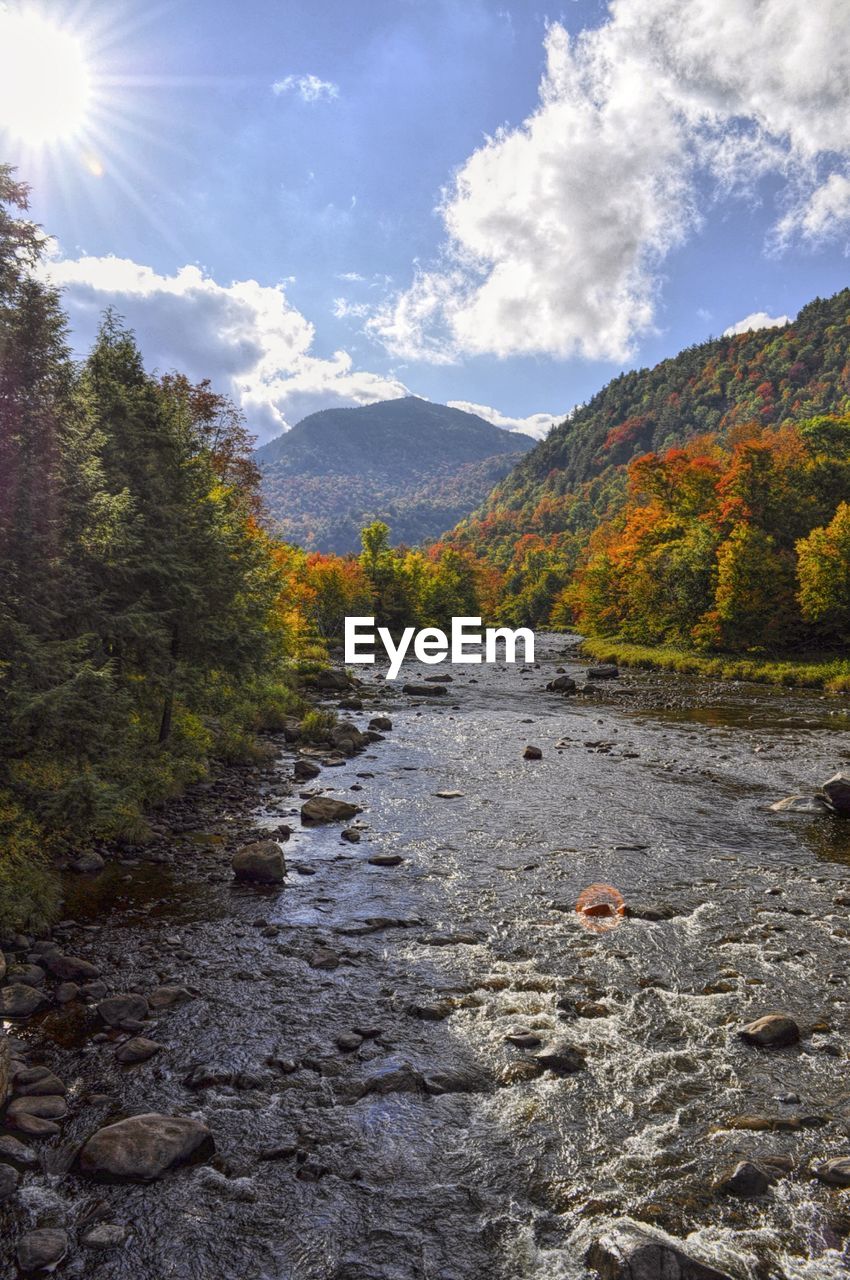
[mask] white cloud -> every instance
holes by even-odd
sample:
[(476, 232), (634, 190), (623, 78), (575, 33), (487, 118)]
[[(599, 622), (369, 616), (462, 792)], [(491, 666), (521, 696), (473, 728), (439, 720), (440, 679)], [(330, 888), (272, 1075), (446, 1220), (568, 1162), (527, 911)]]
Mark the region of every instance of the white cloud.
[(768, 173), (782, 181), (783, 212), (773, 234), (785, 246), (798, 236), (815, 243), (850, 226), (850, 113), (850, 32), (843, 0), (612, 0), (606, 22), (572, 40), (561, 23), (552, 23), (546, 37), (546, 66), (535, 111), (517, 128), (501, 130), (466, 159), (444, 193), (440, 209), (447, 236), (441, 262), (417, 269), (412, 285), (377, 309), (366, 326), (389, 350), (405, 358), (449, 362), (467, 354), (534, 353), (625, 360), (633, 353), (638, 337), (654, 328), (664, 260), (694, 232), (717, 199), (746, 194)]
[(339, 86), (333, 82), (324, 80), (313, 74), (289, 75), (273, 83), (272, 90), (278, 96), (290, 92), (296, 92), (304, 102), (310, 103), (322, 100), (332, 100), (339, 97)]
[(450, 407), (475, 414), (497, 426), (511, 432), (527, 435), (536, 440), (542, 440), (554, 425), (564, 420), (568, 415), (564, 413), (557, 415), (538, 413), (522, 418), (508, 416), (491, 407), (466, 401), (448, 401)]
[(53, 281), (64, 288), (64, 299), (81, 347), (90, 343), (103, 309), (113, 305), (135, 331), (147, 363), (163, 371), (178, 369), (194, 379), (209, 377), (217, 389), (228, 391), (246, 413), (249, 427), (262, 440), (273, 437), (316, 409), (377, 402), (410, 394), (407, 387), (398, 379), (356, 369), (348, 352), (336, 351), (329, 359), (313, 356), (314, 326), (288, 301), (283, 284), (268, 286), (249, 279), (221, 285), (195, 265), (183, 266), (172, 275), (162, 275), (147, 266), (116, 257), (84, 257), (76, 260), (53, 258), (47, 269)]
[(816, 243), (835, 238), (847, 229), (850, 218), (850, 179), (843, 174), (833, 173), (823, 184), (815, 189), (806, 200), (791, 208), (778, 225), (777, 233), (780, 244), (786, 244), (797, 232), (807, 241)]
[(767, 312), (754, 312), (723, 331), (723, 336), (728, 337), (742, 334), (750, 331), (768, 328), (781, 327), (791, 322), (791, 318), (786, 315), (771, 317)]

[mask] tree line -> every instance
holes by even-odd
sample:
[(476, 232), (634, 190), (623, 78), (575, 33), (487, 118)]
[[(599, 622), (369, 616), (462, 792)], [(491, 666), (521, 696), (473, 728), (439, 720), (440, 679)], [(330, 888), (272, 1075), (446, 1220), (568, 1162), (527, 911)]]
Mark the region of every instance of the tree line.
[(72, 360), (60, 295), (42, 277), (45, 236), (27, 216), (28, 191), (8, 166), (0, 166), (0, 926), (39, 922), (55, 908), (54, 862), (91, 841), (117, 837), (133, 842), (146, 838), (145, 812), (204, 775), (210, 758), (252, 759), (256, 731), (304, 708), (297, 686), (303, 663), (323, 658), (346, 613), (373, 613), (384, 626), (443, 620), (455, 612), (474, 612), (480, 574), (466, 554), (449, 549), (431, 555), (390, 548), (388, 528), (377, 523), (365, 531), (361, 557), (311, 555), (273, 539), (264, 527), (252, 438), (235, 406), (206, 382), (194, 385), (182, 375), (147, 372), (133, 335), (115, 313), (105, 315), (92, 349), (80, 363)]

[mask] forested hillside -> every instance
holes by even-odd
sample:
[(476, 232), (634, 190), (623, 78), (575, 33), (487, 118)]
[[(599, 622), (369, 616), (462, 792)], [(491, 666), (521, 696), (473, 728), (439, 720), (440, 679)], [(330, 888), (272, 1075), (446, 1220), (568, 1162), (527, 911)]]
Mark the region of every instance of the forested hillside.
[(281, 537), (312, 550), (352, 553), (359, 549), (360, 527), (377, 519), (391, 524), (395, 542), (413, 545), (438, 537), (476, 506), (533, 444), (528, 437), (503, 431), (477, 416), (412, 396), (353, 409), (331, 409), (310, 415), (288, 432), (255, 451), (272, 528)]
[[(803, 608), (795, 542), (835, 518), (842, 501), (850, 499), (846, 471), (850, 385), (850, 290), (814, 301), (789, 326), (708, 341), (648, 370), (633, 371), (614, 380), (525, 457), (479, 510), (455, 528), (447, 543), (472, 553), (503, 574), (501, 611), (505, 617), (537, 623), (580, 624), (610, 633), (624, 630), (648, 642), (744, 644), (835, 641), (836, 610), (829, 625), (810, 603)], [(763, 538), (761, 561), (748, 534), (747, 552), (752, 572), (769, 571), (774, 553), (783, 563), (783, 602), (792, 604), (793, 628), (774, 625), (769, 636), (754, 626), (716, 625), (717, 593), (731, 574), (730, 547), (743, 548), (746, 527)], [(673, 623), (665, 612), (638, 620), (628, 605), (627, 580), (634, 586), (637, 559), (670, 595), (690, 595), (690, 605)], [(607, 555), (614, 565), (607, 589), (621, 606), (592, 604), (589, 583)], [(746, 493), (745, 475), (761, 477), (762, 498)], [(699, 493), (685, 493), (700, 472)]]

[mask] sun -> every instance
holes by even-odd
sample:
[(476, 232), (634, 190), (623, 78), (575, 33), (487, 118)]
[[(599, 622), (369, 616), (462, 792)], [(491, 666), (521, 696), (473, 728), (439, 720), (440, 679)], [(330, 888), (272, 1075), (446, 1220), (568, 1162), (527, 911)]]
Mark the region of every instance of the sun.
[(91, 97), (91, 80), (83, 49), (77, 37), (32, 11), (16, 11), (0, 8), (0, 137), (4, 131), (24, 144), (39, 147), (70, 138), (82, 131), (86, 123)]

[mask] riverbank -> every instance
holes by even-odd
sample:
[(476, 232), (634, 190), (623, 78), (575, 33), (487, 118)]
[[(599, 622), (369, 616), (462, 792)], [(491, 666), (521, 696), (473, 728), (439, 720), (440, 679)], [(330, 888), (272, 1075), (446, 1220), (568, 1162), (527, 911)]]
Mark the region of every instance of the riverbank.
[(733, 654), (705, 655), (672, 646), (648, 646), (609, 637), (585, 637), (582, 642), (582, 652), (595, 661), (628, 667), (669, 671), (682, 675), (697, 675), (728, 680), (742, 680), (756, 683), (808, 689), (820, 689), (832, 693), (850, 693), (850, 661), (835, 657), (774, 659), (748, 658)]

